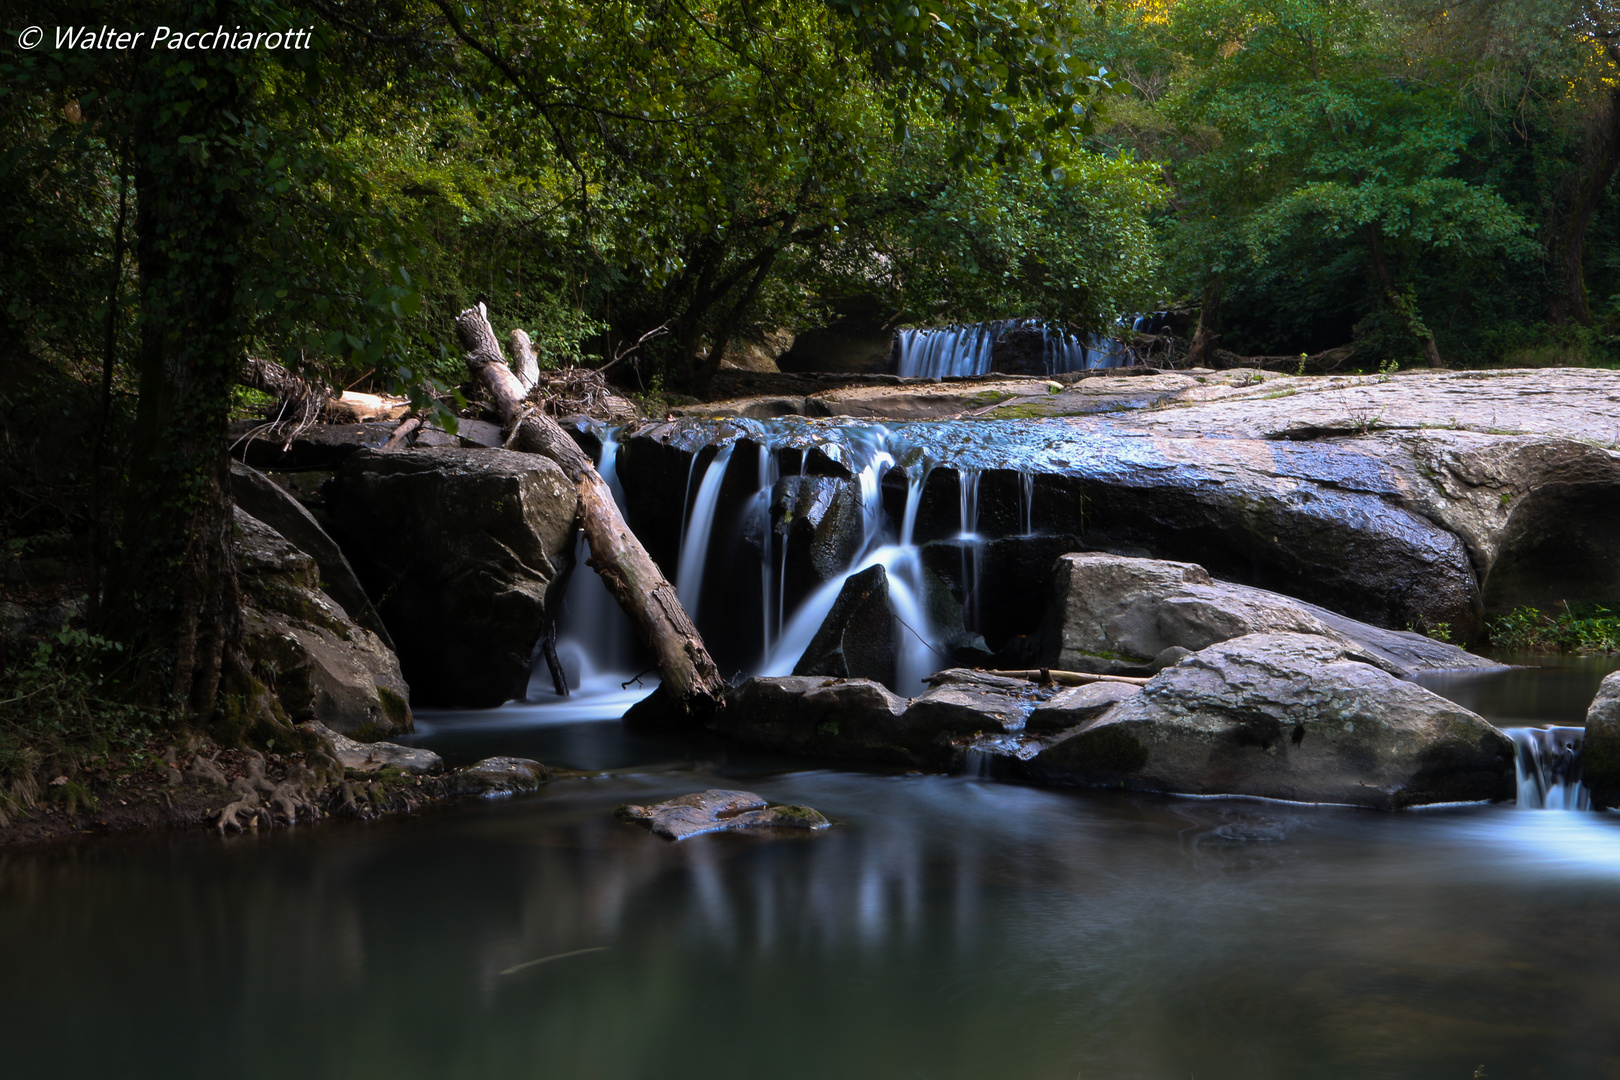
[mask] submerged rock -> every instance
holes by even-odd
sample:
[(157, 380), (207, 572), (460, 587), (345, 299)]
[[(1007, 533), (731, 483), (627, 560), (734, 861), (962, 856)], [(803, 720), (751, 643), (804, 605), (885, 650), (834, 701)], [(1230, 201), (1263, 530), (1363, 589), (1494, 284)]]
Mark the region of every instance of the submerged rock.
[(537, 644), (557, 608), (572, 563), (577, 495), (559, 466), (543, 457), (494, 449), (445, 449), (386, 453), (361, 452), (346, 460), (331, 486), (331, 510), (344, 546), (394, 637), (403, 668), (420, 703), (444, 706), (493, 707), (524, 694)]
[(1506, 799), (1514, 796), (1512, 741), (1480, 717), (1430, 691), (1353, 658), (1345, 645), (1321, 636), (1295, 633), (1251, 634), (1212, 645), (1158, 674), (1143, 688), (1040, 754), (1030, 766), (1044, 780), (1182, 793), (1244, 795), (1390, 809), (1428, 803)]
[(1620, 806), (1620, 670), (1605, 676), (1586, 716), (1582, 756), (1585, 768), (1586, 783), (1595, 806), (1606, 808)]
[(813, 831), (828, 828), (831, 822), (819, 812), (807, 806), (791, 805), (770, 806), (761, 796), (750, 792), (710, 789), (647, 806), (626, 804), (615, 812), (620, 820), (642, 825), (658, 835), (675, 841), (710, 832), (769, 828), (790, 828)]
[(1113, 673), (1155, 670), (1217, 642), (1254, 633), (1305, 633), (1331, 639), (1361, 659), (1399, 676), (1422, 670), (1500, 666), (1454, 646), (1413, 633), (1381, 629), (1263, 589), (1213, 579), (1204, 568), (1196, 564), (1095, 553), (1062, 555), (1057, 564), (1049, 636), (1049, 664), (1059, 669)]
[(491, 757), (449, 774), (445, 779), (450, 794), (490, 797), (533, 792), (552, 779), (550, 771), (542, 764), (533, 760), (513, 757)]
[(361, 742), (347, 737), (316, 721), (300, 724), (301, 729), (322, 738), (330, 744), (337, 759), (345, 768), (363, 772), (378, 771), (386, 767), (393, 767), (414, 775), (435, 775), (443, 771), (443, 760), (433, 751), (386, 742)]
[(277, 696), (295, 722), (315, 720), (340, 733), (374, 738), (411, 730), (410, 692), (394, 654), (378, 636), (356, 623), (319, 588), (320, 572), (314, 559), (238, 506), (236, 510), (235, 547), (245, 599), (243, 615), (246, 652), (258, 675), (276, 690)]

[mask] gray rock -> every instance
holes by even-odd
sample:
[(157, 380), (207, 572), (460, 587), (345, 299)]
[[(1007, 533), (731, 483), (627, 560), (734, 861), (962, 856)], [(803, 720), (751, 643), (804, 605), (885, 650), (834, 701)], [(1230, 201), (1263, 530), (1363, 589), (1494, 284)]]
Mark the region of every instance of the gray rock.
[(1060, 669), (1112, 673), (1155, 670), (1185, 655), (1172, 650), (1197, 651), (1217, 642), (1254, 633), (1307, 633), (1329, 638), (1361, 659), (1400, 676), (1426, 669), (1500, 666), (1458, 648), (1417, 635), (1373, 627), (1267, 590), (1214, 580), (1203, 567), (1194, 564), (1094, 553), (1062, 555), (1056, 569), (1049, 637), (1050, 665)]
[(894, 613), (890, 603), (886, 570), (882, 565), (875, 565), (848, 578), (820, 628), (794, 668), (794, 675), (866, 679), (892, 686), (896, 677), (896, 658), (894, 636)]
[(319, 569), (321, 590), (338, 603), (352, 620), (375, 634), (389, 647), (393, 647), (391, 637), (341, 549), (297, 498), (261, 472), (234, 460), (231, 464), (231, 489), (235, 503), (253, 517), (269, 526), (314, 560)]
[(915, 768), (948, 769), (959, 763), (964, 747), (976, 734), (1018, 732), (1042, 695), (1032, 683), (954, 669), (931, 676), (936, 685), (915, 699), (903, 699), (871, 680), (818, 677), (751, 678), (729, 693), (719, 729), (748, 745), (816, 757), (873, 761)]
[(1127, 683), (1113, 682), (1097, 682), (1080, 686), (1065, 688), (1033, 709), (1026, 722), (1025, 729), (1032, 733), (1053, 733), (1067, 730), (1097, 718), (1119, 703), (1141, 693), (1141, 687)]
[(1155, 676), (1139, 694), (1128, 698), (1036, 757), (1030, 767), (1045, 780), (1183, 793), (1243, 795), (1388, 808), (1430, 803), (1512, 798), (1514, 749), (1508, 738), (1478, 716), (1429, 691), (1348, 656), (1346, 646), (1318, 635), (1274, 633), (1248, 635), (1212, 645)]
[(271, 685), (295, 722), (314, 720), (344, 734), (375, 738), (411, 729), (410, 693), (395, 655), (378, 636), (351, 620), (346, 612), (319, 588), (320, 573), (314, 559), (238, 506), (235, 521), (235, 548), (245, 600), (243, 615), (246, 652), (258, 675)]
[(524, 694), (537, 643), (558, 605), (572, 561), (577, 495), (560, 468), (548, 459), (501, 449), (446, 449), (357, 454), (346, 461), (329, 489), (334, 524), (354, 565), (394, 635), (402, 666), (419, 702), (443, 706), (492, 707)]
[(862, 679), (850, 680), (827, 677), (752, 677), (728, 693), (719, 721), (720, 729), (744, 744), (811, 756), (865, 759), (907, 765), (914, 763), (909, 735), (902, 722), (907, 703), (879, 683)]
[(790, 609), (824, 583), (843, 573), (860, 551), (864, 540), (863, 510), (859, 486), (855, 480), (832, 476), (794, 475), (780, 479), (772, 493), (771, 516), (774, 529), (784, 547), (783, 583)]
[(467, 796), (493, 797), (532, 792), (551, 780), (551, 774), (545, 766), (533, 760), (511, 757), (492, 757), (480, 761), (471, 766), (451, 772), (445, 779), (451, 794)]
[(1587, 714), (1582, 752), (1586, 780), (1594, 805), (1606, 808), (1620, 806), (1620, 670), (1605, 676)]
[(387, 742), (362, 742), (351, 739), (315, 721), (300, 724), (301, 729), (325, 740), (331, 745), (334, 755), (345, 768), (363, 772), (375, 772), (387, 767), (394, 767), (414, 775), (435, 775), (443, 771), (443, 762), (439, 755), (429, 750), (409, 747)]
[(705, 833), (770, 828), (790, 828), (814, 831), (828, 828), (831, 824), (821, 813), (807, 806), (770, 806), (762, 797), (750, 792), (711, 789), (647, 806), (625, 804), (615, 813), (619, 819), (645, 826), (655, 834), (677, 841)]
[(930, 688), (910, 701), (904, 719), (909, 730), (928, 733), (1009, 733), (1023, 730), (1032, 711), (1041, 704), (1042, 692), (1031, 682), (962, 669), (948, 669), (929, 677)]
[(393, 422), (367, 422), (347, 424), (318, 424), (306, 429), (288, 443), (248, 434), (265, 426), (259, 421), (234, 422), (230, 431), (233, 456), (256, 469), (335, 470), (349, 457), (363, 449), (375, 449), (385, 443), (397, 425)]

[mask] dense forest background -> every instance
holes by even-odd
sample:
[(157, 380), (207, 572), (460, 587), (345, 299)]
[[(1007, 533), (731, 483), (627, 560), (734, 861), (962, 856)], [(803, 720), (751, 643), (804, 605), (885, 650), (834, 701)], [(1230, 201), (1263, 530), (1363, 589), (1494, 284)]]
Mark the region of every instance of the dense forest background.
[[(904, 41), (875, 46), (854, 5), (778, 0), (691, 8), (678, 4), (319, 4), (251, 10), (262, 24), (314, 25), (313, 48), (261, 56), (244, 93), (237, 199), (252, 238), (240, 258), (246, 350), (379, 385), (462, 378), (448, 335), (453, 312), (479, 298), (501, 319), (531, 327), (547, 362), (605, 359), (658, 325), (670, 331), (635, 357), (641, 382), (692, 390), (733, 350), (826, 322), (856, 304), (899, 327), (1031, 314), (1099, 330), (1123, 312), (1170, 308), (1204, 319), (1223, 347), (1239, 354), (1294, 354), (1356, 343), (1361, 366), (1439, 358), (1452, 364), (1608, 362), (1620, 324), (1615, 49), (1620, 18), (1601, 3), (1541, 0), (1427, 6), (1374, 0), (1127, 0), (1064, 11), (1073, 31), (1061, 45), (1013, 41), (1071, 56), (1102, 108), (1055, 140), (1049, 100), (1006, 94), (1007, 58), (992, 49), (948, 74), (902, 72)], [(116, 99), (139, 65), (110, 53), (45, 53), (6, 57), (0, 279), (5, 338), (69, 368), (101, 367), (112, 306), (117, 357), (131, 356), (140, 318), (132, 132)], [(976, 62), (990, 74), (978, 96), (942, 93)], [(1036, 4), (1022, 16), (1051, 18), (1062, 5)], [(65, 9), (63, 25), (108, 17)]]
[[(0, 392), (6, 420), (4, 535), (8, 558), (68, 543), (89, 551), (86, 625), (143, 661), (137, 681), (196, 717), (213, 714), (221, 689), (252, 700), (252, 680), (232, 689), (235, 596), (223, 436), (245, 357), (269, 357), (324, 385), (398, 391), (448, 417), (466, 370), (452, 340), (455, 312), (482, 300), (496, 325), (528, 327), (547, 365), (615, 363), (614, 379), (641, 394), (702, 393), (726, 359), (856, 311), (888, 328), (1029, 315), (1101, 332), (1126, 312), (1175, 311), (1183, 364), (1224, 354), (1290, 356), (1354, 344), (1354, 366), (1613, 364), (1620, 355), (1620, 207), (1611, 184), (1620, 160), (1620, 11), (1599, 0), (1119, 0), (1099, 5), (1033, 0), (620, 0), (209, 1), (42, 5), (42, 45), (24, 49), (9, 14), (0, 66)], [(60, 28), (149, 27), (307, 31), (308, 48), (158, 52), (63, 45)]]

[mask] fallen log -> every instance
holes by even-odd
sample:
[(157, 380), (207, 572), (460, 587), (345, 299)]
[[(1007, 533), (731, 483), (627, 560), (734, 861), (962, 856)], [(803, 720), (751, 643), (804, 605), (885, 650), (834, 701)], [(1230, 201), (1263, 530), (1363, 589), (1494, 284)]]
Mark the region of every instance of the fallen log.
[(705, 718), (721, 706), (726, 685), (675, 591), (622, 518), (609, 489), (579, 446), (550, 416), (528, 404), (522, 384), (507, 363), (483, 306), (464, 310), (455, 321), (469, 371), (486, 390), (508, 434), (509, 448), (542, 455), (559, 464), (577, 488), (582, 528), (591, 554), (586, 563), (598, 573), (654, 655), (662, 681), (661, 704), (640, 711), (644, 719), (667, 723), (679, 718), (689, 722)]

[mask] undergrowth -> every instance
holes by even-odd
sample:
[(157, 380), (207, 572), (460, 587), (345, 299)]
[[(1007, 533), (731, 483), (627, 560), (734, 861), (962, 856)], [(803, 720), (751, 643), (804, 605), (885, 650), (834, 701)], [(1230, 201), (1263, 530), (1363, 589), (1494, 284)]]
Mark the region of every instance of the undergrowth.
[(154, 746), (161, 733), (175, 729), (172, 714), (118, 700), (113, 679), (122, 646), (81, 630), (65, 627), (31, 644), (32, 651), (16, 657), (0, 676), (0, 827), (47, 799), (60, 802), (69, 813), (96, 809), (95, 798), (80, 778), (86, 769), (116, 764), (120, 770), (142, 768), (158, 758)]
[(1531, 652), (1608, 653), (1620, 651), (1620, 613), (1595, 605), (1572, 607), (1566, 603), (1561, 612), (1547, 613), (1532, 607), (1520, 607), (1488, 621), (1487, 629), (1492, 645), (1505, 650)]

